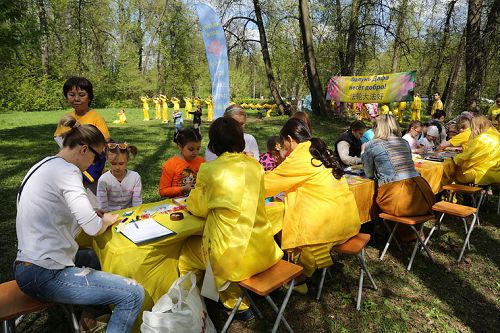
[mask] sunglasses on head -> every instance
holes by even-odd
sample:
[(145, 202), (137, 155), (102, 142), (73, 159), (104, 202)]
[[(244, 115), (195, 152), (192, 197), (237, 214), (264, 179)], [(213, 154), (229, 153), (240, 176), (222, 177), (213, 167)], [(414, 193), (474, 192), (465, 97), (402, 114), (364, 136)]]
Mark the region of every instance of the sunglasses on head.
[(124, 150), (128, 150), (129, 144), (126, 142), (122, 143), (109, 143), (107, 144), (107, 148), (110, 150), (117, 150), (115, 149)]
[(86, 145), (89, 149), (94, 155), (94, 158), (93, 163), (95, 163), (97, 162), (104, 157), (104, 155), (103, 153), (99, 153), (93, 148), (88, 144), (84, 143), (80, 143), (80, 145)]

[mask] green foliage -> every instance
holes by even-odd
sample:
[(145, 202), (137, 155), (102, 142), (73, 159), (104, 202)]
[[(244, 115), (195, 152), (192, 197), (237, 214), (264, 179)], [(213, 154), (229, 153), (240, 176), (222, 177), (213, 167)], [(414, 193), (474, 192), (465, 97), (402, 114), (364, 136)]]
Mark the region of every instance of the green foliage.
[(61, 108), (62, 98), (62, 88), (60, 82), (54, 80), (44, 75), (29, 72), (26, 68), (18, 67), (4, 69), (0, 75), (0, 82), (3, 82), (0, 86), (0, 110), (27, 111), (41, 111)]

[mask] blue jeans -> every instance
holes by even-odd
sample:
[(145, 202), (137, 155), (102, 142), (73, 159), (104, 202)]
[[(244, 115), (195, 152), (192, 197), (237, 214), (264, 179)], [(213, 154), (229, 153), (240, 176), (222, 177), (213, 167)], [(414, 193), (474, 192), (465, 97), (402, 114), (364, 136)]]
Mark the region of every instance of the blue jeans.
[(91, 268), (67, 267), (63, 269), (48, 269), (29, 263), (17, 261), (15, 265), (15, 278), (21, 290), (30, 296), (43, 301), (67, 304), (86, 305), (116, 305), (110, 319), (106, 332), (112, 333), (117, 332), (130, 332), (138, 315), (141, 311), (144, 298), (144, 288), (133, 280), (116, 275), (95, 270)]

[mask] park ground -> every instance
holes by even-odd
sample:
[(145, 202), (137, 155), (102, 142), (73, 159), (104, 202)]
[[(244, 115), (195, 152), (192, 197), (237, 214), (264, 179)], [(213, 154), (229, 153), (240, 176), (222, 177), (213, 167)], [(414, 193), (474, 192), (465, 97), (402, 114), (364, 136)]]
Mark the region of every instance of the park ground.
[[(460, 263), (455, 262), (464, 237), (464, 230), (458, 220), (447, 219), (439, 237), (434, 236), (430, 244), (436, 263), (432, 263), (424, 253), (417, 255), (411, 273), (405, 270), (411, 248), (407, 247), (403, 253), (391, 247), (384, 261), (377, 260), (386, 237), (378, 232), (375, 240), (367, 248), (367, 260), (368, 266), (379, 288), (376, 292), (368, 287), (363, 290), (362, 308), (358, 313), (355, 308), (358, 276), (357, 263), (354, 258), (337, 256), (332, 271), (333, 279), (326, 280), (321, 300), (317, 302), (314, 297), (319, 278), (315, 275), (309, 283), (308, 296), (293, 295), (285, 313), (287, 319), (296, 332), (499, 332), (500, 325), (500, 246), (499, 217), (496, 213), (497, 196), (491, 196), (482, 207), (481, 224), (471, 235), (471, 250), (466, 252), (465, 259)], [(16, 254), (15, 214), (16, 193), (22, 179), (30, 167), (44, 157), (57, 153), (57, 146), (52, 138), (58, 120), (68, 109), (48, 112), (10, 112), (0, 114), (0, 206), (5, 208), (0, 223), (0, 282), (12, 279), (12, 263)], [(157, 120), (142, 122), (142, 109), (127, 109), (128, 124), (120, 125), (110, 123), (116, 118), (117, 109), (98, 110), (108, 121), (112, 138), (119, 142), (126, 141), (139, 147), (139, 155), (129, 163), (129, 167), (141, 174), (143, 185), (143, 200), (149, 202), (160, 200), (157, 188), (163, 162), (178, 151), (172, 140), (173, 124), (163, 125)], [(68, 322), (57, 307), (28, 316), (22, 321), (18, 331), (24, 332), (65, 332), (69, 330)], [(257, 120), (256, 114), (250, 113), (246, 131), (256, 137), (261, 151), (265, 151), (265, 143), (269, 137), (278, 133), (286, 118), (282, 116)], [(314, 135), (322, 138), (331, 147), (339, 134), (347, 127), (346, 123), (324, 118), (313, 118)], [(268, 321), (254, 320), (246, 323), (236, 322), (231, 326), (231, 332), (264, 332), (270, 329), (272, 312), (264, 302), (258, 301)], [(207, 303), (212, 319), (219, 329), (226, 318), (215, 303)], [(204, 121), (202, 128), (203, 151), (207, 143), (208, 123)], [(273, 295), (279, 302), (283, 297), (285, 292), (277, 291)]]

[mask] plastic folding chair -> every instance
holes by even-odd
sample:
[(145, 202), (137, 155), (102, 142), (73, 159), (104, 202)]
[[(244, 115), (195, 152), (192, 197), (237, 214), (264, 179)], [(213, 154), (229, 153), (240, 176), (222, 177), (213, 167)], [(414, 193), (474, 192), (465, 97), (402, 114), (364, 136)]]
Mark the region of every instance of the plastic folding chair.
[[(331, 251), (341, 254), (353, 255), (357, 257), (359, 261), (360, 269), (360, 275), (358, 287), (358, 292), (357, 299), (356, 308), (359, 312), (361, 301), (362, 295), (362, 291), (364, 279), (364, 273), (366, 272), (373, 286), (374, 290), (378, 289), (367, 267), (365, 259), (365, 254), (364, 250), (371, 237), (369, 234), (359, 233), (347, 241), (342, 244), (334, 246)], [(322, 269), (322, 276), (320, 282), (316, 299), (319, 300), (321, 295), (326, 273), (327, 273), (328, 267)]]
[[(274, 323), (272, 332), (275, 333), (282, 321), (288, 331), (293, 333), (292, 329), (284, 317), (283, 314), (292, 292), (295, 283), (294, 279), (302, 273), (303, 269), (302, 267), (286, 261), (280, 260), (279, 262), (265, 271), (257, 274), (245, 280), (239, 282), (239, 286), (242, 287), (243, 294), (249, 299), (251, 306), (260, 318), (264, 317), (256, 305), (247, 290), (249, 290), (265, 298), (277, 314), (277, 317)], [(284, 301), (279, 309), (269, 295), (273, 291), (290, 282)], [(229, 327), (244, 297), (240, 296), (230, 314), (221, 332), (225, 333)]]
[[(434, 219), (434, 215), (415, 216), (407, 217), (399, 217), (391, 215), (384, 213), (380, 213), (379, 217), (385, 220), (395, 222), (394, 227), (392, 231), (381, 255), (379, 260), (383, 260), (386, 252), (394, 236), (395, 232), (400, 224), (408, 225), (413, 231), (416, 237), (416, 241), (409, 263), (407, 267), (407, 271), (411, 271), (412, 264), (415, 257), (418, 249), (421, 248), (425, 249), (425, 250), (432, 261), (435, 262), (433, 257), (423, 238), (419, 234), (423, 232), (424, 223), (430, 220)], [(418, 231), (414, 226), (419, 224), (421, 225)]]
[(477, 209), (477, 221), (478, 225), (480, 224), (479, 215), (479, 211), (481, 206), (486, 198), (486, 191), (480, 187), (472, 185), (449, 184), (451, 185), (445, 185), (441, 188), (449, 192), (449, 196), (448, 201), (452, 203), (452, 197), (454, 192), (457, 193), (462, 193), (467, 194), (471, 196), (473, 202), (473, 206)]
[[(445, 215), (446, 214), (454, 216), (459, 218), (463, 221), (465, 229), (466, 235), (465, 240), (457, 261), (460, 262), (463, 256), (466, 247), (470, 249), (469, 240), (473, 229), (477, 220), (477, 208), (456, 204), (449, 202), (444, 201), (440, 201), (434, 205), (432, 209), (442, 215), (432, 228), (429, 233), (425, 241), (426, 245), (436, 228), (438, 231)], [(470, 227), (467, 226), (467, 222), (466, 218), (472, 215), (473, 216), (472, 221)]]

